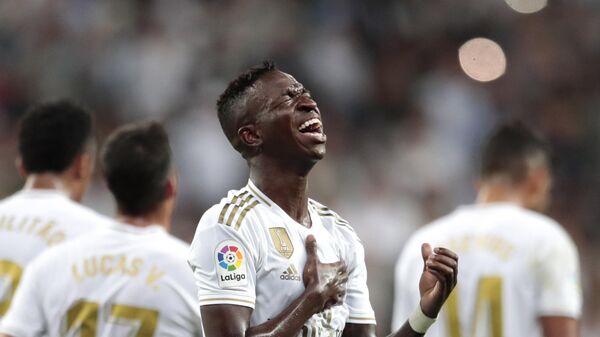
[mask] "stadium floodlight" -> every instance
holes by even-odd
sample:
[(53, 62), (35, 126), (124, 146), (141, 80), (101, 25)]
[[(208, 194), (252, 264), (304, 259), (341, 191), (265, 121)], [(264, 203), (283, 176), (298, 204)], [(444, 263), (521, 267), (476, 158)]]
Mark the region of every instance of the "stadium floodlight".
[(505, 0), (505, 1), (509, 7), (518, 12), (524, 14), (529, 14), (537, 12), (545, 8), (547, 4), (547, 0)]
[(490, 39), (478, 37), (470, 40), (463, 44), (459, 49), (458, 55), (461, 67), (466, 74), (473, 79), (482, 82), (487, 82), (495, 80), (504, 74), (506, 70), (506, 57), (504, 52), (498, 44)]

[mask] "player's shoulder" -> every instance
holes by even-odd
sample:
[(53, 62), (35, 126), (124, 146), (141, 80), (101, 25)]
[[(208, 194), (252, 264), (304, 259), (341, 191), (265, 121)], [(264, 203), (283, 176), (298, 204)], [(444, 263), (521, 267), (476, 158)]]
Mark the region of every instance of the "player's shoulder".
[(520, 217), (524, 219), (523, 223), (526, 223), (528, 233), (530, 233), (532, 237), (537, 237), (543, 242), (551, 242), (554, 240), (565, 240), (571, 242), (573, 241), (563, 226), (555, 220), (544, 214), (535, 211), (522, 208), (518, 208), (517, 213), (518, 211)]
[(416, 230), (410, 237), (409, 241), (417, 241), (425, 239), (430, 241), (434, 239), (439, 236), (444, 236), (444, 232), (447, 230), (452, 230), (459, 217), (458, 212), (455, 210), (432, 221), (422, 226)]
[(73, 213), (73, 218), (78, 220), (87, 224), (92, 224), (97, 226), (97, 228), (101, 228), (109, 225), (113, 220), (107, 216), (100, 213), (95, 210), (88, 207), (80, 204), (71, 200), (68, 201), (72, 204), (71, 205)]
[(270, 203), (259, 192), (247, 185), (239, 190), (230, 190), (225, 197), (221, 199), (219, 203), (212, 206), (202, 216), (199, 223), (199, 228), (207, 228), (217, 226), (223, 226), (233, 230), (238, 231), (248, 223), (256, 219), (256, 213), (260, 210), (270, 207)]
[[(175, 259), (180, 260), (183, 255), (184, 259), (189, 250), (190, 246), (187, 242), (184, 241), (165, 231), (160, 237), (160, 252)], [(156, 244), (152, 246), (157, 247)]]
[(18, 198), (19, 192), (16, 192), (16, 193), (6, 196), (5, 196), (0, 199), (0, 208), (5, 206), (8, 205), (14, 201), (17, 196)]
[(52, 215), (63, 222), (90, 225), (106, 225), (110, 222), (109, 218), (88, 207), (81, 204), (69, 198), (66, 193), (54, 190), (43, 190), (36, 189), (32, 190), (21, 190), (6, 198), (0, 201), (0, 209), (9, 209), (16, 212), (34, 212)]
[(358, 240), (356, 233), (348, 221), (342, 217), (336, 212), (325, 205), (313, 199), (309, 199), (308, 203), (309, 205), (309, 209), (319, 216), (321, 220), (324, 225), (330, 225), (337, 230)]
[(98, 235), (104, 230), (103, 228), (94, 230), (76, 237), (76, 238), (66, 241), (58, 245), (54, 245), (49, 247), (35, 257), (28, 265), (28, 269), (36, 270), (39, 273), (43, 273), (47, 272), (54, 273), (62, 273), (57, 269), (66, 266), (64, 262), (75, 256), (80, 256), (84, 253), (89, 252), (98, 241)]

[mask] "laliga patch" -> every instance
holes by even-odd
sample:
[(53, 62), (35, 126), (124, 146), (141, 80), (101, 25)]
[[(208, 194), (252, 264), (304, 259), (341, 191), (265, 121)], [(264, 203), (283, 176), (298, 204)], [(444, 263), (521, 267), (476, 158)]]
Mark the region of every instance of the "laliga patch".
[(220, 243), (215, 250), (215, 258), (218, 281), (219, 286), (222, 288), (228, 288), (247, 285), (246, 257), (240, 243), (232, 240), (228, 240)]

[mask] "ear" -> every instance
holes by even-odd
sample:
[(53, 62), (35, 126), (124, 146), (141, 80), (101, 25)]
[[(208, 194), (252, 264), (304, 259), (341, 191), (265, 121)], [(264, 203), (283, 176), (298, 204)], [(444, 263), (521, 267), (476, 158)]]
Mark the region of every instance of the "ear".
[(178, 180), (176, 175), (175, 174), (171, 174), (167, 180), (165, 187), (165, 199), (174, 198), (175, 198), (177, 193), (178, 187)]
[(542, 187), (544, 177), (542, 171), (537, 168), (529, 168), (526, 177), (519, 186), (524, 196), (529, 199), (536, 196), (538, 192)]
[(22, 158), (19, 155), (15, 160), (15, 165), (19, 174), (22, 178), (26, 178), (28, 174), (23, 162)]
[(254, 124), (249, 124), (243, 126), (238, 129), (238, 136), (243, 145), (248, 146), (246, 147), (256, 148), (262, 145), (262, 139), (260, 134), (260, 130), (258, 130)]
[(479, 191), (482, 185), (482, 183), (483, 183), (481, 178), (478, 178), (473, 181), (473, 186), (475, 191)]
[(75, 178), (79, 180), (87, 180), (92, 176), (94, 167), (94, 159), (92, 155), (88, 153), (82, 153), (75, 159), (72, 165), (71, 169)]

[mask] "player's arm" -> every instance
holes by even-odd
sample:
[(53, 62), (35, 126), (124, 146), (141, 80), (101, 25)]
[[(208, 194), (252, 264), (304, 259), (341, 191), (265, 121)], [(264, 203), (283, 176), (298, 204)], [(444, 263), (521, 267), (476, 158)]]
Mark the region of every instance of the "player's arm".
[(34, 259), (26, 268), (20, 283), (15, 293), (10, 307), (7, 313), (0, 321), (0, 336), (5, 337), (31, 337), (42, 336), (46, 330), (46, 320), (43, 313), (43, 307), (42, 303), (43, 299), (40, 282), (48, 279), (43, 276), (48, 275), (46, 266), (57, 266), (49, 262), (48, 256), (51, 256), (47, 251)]
[[(403, 325), (399, 330), (389, 335), (388, 337), (404, 337), (423, 336), (428, 327), (437, 316), (443, 304), (457, 283), (458, 257), (454, 252), (444, 248), (435, 248), (433, 252), (429, 244), (422, 244), (421, 251), (424, 263), (423, 272), (419, 283), (419, 287), (421, 298), (419, 307)], [(348, 323), (345, 328), (342, 337), (375, 337), (375, 325), (371, 324), (364, 324)]]
[(541, 324), (543, 329), (544, 337), (579, 337), (579, 327), (578, 320), (574, 318), (570, 317), (549, 316), (545, 316), (540, 318)]
[(280, 313), (263, 324), (251, 327), (249, 325), (252, 309), (248, 307), (228, 304), (208, 305), (201, 306), (201, 315), (205, 333), (205, 337), (217, 336), (221, 337), (260, 336), (294, 336), (298, 334), (305, 323), (312, 315), (334, 305), (341, 303), (345, 293), (345, 287), (348, 276), (345, 264), (341, 262), (326, 264), (320, 263), (316, 254), (316, 241), (311, 234), (306, 240), (307, 262), (304, 269), (303, 276), (306, 288), (302, 295), (294, 301)]
[(534, 251), (539, 254), (534, 268), (539, 290), (538, 303), (539, 321), (545, 337), (580, 337), (578, 317), (581, 313), (582, 299), (580, 283), (580, 276), (579, 257), (576, 246), (565, 232), (559, 230), (549, 239), (544, 240), (544, 244)]

